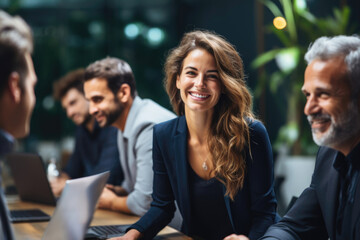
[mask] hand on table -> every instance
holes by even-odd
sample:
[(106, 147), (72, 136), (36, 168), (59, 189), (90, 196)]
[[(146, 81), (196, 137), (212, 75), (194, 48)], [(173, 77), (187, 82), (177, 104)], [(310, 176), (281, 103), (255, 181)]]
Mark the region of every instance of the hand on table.
[(132, 214), (131, 210), (128, 208), (127, 203), (127, 192), (122, 188), (118, 186), (108, 185), (103, 189), (103, 191), (99, 199), (98, 206), (98, 208), (107, 209), (115, 211), (119, 211), (125, 213)]
[(141, 233), (135, 229), (132, 229), (128, 231), (125, 235), (121, 237), (112, 238), (109, 240), (132, 240), (139, 239), (141, 237)]
[(65, 186), (66, 182), (66, 180), (70, 179), (68, 175), (66, 174), (62, 174), (58, 177), (56, 177), (50, 180), (50, 184), (52, 191), (56, 197), (59, 197), (61, 195), (62, 191)]
[(112, 206), (114, 201), (117, 197), (117, 195), (111, 190), (106, 187), (105, 187), (100, 197), (98, 202), (98, 206), (99, 208), (108, 209), (112, 209)]
[(116, 195), (121, 196), (127, 196), (128, 194), (126, 190), (122, 187), (121, 186), (117, 186), (109, 184), (106, 184), (106, 188), (107, 188), (113, 191)]
[(224, 238), (224, 240), (250, 240), (249, 238), (244, 235), (240, 235), (232, 234)]

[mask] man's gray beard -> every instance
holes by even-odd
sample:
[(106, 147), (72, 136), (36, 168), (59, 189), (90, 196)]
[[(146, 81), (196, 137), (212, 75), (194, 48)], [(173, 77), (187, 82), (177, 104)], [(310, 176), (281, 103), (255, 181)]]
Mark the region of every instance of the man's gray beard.
[(318, 145), (321, 146), (333, 147), (345, 142), (359, 133), (360, 129), (360, 114), (358, 109), (358, 105), (356, 101), (352, 101), (348, 106), (348, 110), (346, 111), (344, 115), (340, 116), (336, 123), (332, 117), (331, 120), (331, 124), (329, 130), (320, 137), (318, 138), (316, 135), (316, 130), (312, 130), (312, 134), (314, 142)]

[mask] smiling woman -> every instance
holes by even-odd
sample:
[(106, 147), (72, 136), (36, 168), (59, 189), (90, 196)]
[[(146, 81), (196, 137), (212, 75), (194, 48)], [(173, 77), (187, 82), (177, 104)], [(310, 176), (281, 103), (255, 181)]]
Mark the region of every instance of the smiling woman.
[(205, 50), (201, 49), (196, 49), (189, 53), (189, 54), (184, 60), (184, 66), (182, 71), (177, 79), (176, 84), (177, 88), (180, 90), (181, 98), (185, 105), (185, 109), (186, 115), (195, 114), (199, 111), (202, 112), (207, 111), (210, 119), (215, 106), (219, 100), (221, 93), (221, 84), (215, 61), (213, 56)]
[(154, 126), (153, 155), (154, 181), (152, 206), (145, 216), (133, 225), (126, 235), (126, 239), (136, 239), (142, 236), (146, 239), (151, 239), (169, 222), (174, 214), (176, 201), (183, 218), (182, 231), (194, 238), (209, 239), (258, 239), (276, 219), (276, 203), (273, 187), (273, 163), (270, 142), (265, 128), (253, 115), (251, 108), (252, 100), (244, 80), (243, 66), (241, 58), (233, 46), (222, 37), (214, 33), (203, 31), (194, 31), (184, 35), (180, 45), (171, 51), (165, 65), (165, 84), (172, 106), (180, 117)]

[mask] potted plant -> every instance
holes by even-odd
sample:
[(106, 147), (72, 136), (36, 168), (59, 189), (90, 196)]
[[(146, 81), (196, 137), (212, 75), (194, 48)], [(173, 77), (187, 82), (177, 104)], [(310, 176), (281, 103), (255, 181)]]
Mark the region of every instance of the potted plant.
[[(266, 29), (278, 39), (281, 46), (267, 51), (258, 56), (252, 63), (252, 67), (256, 69), (263, 68), (259, 77), (259, 81), (255, 93), (255, 97), (260, 95), (268, 89), (276, 97), (280, 94), (285, 94), (286, 103), (281, 103), (286, 106), (285, 124), (279, 130), (278, 135), (273, 147), (278, 154), (277, 162), (275, 166), (275, 175), (279, 178), (281, 177), (286, 180), (278, 188), (277, 194), (279, 202), (279, 211), (284, 210), (289, 203), (292, 196), (300, 194), (305, 187), (309, 185), (315, 162), (315, 156), (305, 157), (303, 155), (315, 154), (317, 146), (313, 143), (309, 126), (303, 112), (305, 102), (305, 98), (300, 90), (303, 83), (303, 78), (306, 65), (304, 57), (310, 43), (319, 37), (353, 33), (355, 28), (349, 27), (350, 9), (346, 6), (340, 9), (336, 8), (333, 11), (333, 16), (322, 18), (318, 18), (311, 14), (306, 5), (305, 0), (279, 0), (280, 6), (269, 0), (259, 0), (271, 11), (274, 16), (281, 18), (274, 21), (274, 25), (269, 25)], [(276, 62), (276, 69), (271, 69), (265, 68), (272, 62)], [(282, 26), (275, 27), (278, 21)], [(279, 91), (279, 89), (285, 90), (287, 91)]]
[[(259, 0), (268, 8), (275, 17), (280, 17), (280, 23), (286, 23), (286, 27), (279, 29), (272, 24), (266, 28), (270, 34), (275, 35), (280, 42), (281, 46), (267, 51), (258, 56), (252, 63), (252, 67), (256, 69), (265, 66), (269, 63), (275, 61), (277, 66), (275, 70), (269, 71), (265, 70), (259, 77), (259, 81), (255, 90), (255, 96), (258, 96), (268, 88), (272, 94), (285, 94), (286, 104), (286, 117), (285, 124), (280, 128), (277, 138), (273, 147), (277, 152), (282, 149), (294, 155), (314, 153), (314, 146), (306, 119), (303, 115), (303, 108), (305, 103), (305, 99), (302, 94), (301, 89), (306, 64), (304, 60), (304, 55), (308, 48), (309, 44), (319, 37), (324, 36), (333, 36), (343, 34), (353, 34), (355, 27), (349, 26), (350, 14), (350, 8), (346, 6), (340, 9), (336, 8), (333, 11), (333, 16), (322, 18), (315, 17), (307, 8), (305, 0), (279, 0), (280, 6), (269, 0)], [(288, 91), (279, 93), (280, 87)]]

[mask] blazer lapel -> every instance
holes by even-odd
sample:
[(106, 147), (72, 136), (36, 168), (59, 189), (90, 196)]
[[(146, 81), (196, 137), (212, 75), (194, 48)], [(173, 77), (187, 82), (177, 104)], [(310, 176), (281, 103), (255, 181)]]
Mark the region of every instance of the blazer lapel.
[(232, 227), (234, 232), (237, 233), (236, 229), (234, 225), (231, 209), (231, 203), (230, 205), (231, 200), (229, 196), (224, 194), (226, 193), (226, 188), (224, 185), (223, 187), (223, 192), (224, 196), (225, 204), (228, 214)]
[(191, 215), (190, 202), (189, 191), (187, 159), (187, 130), (186, 121), (184, 116), (179, 118), (176, 134), (174, 137), (174, 151), (176, 164), (176, 168), (179, 179), (178, 183), (179, 189), (179, 196), (181, 200), (178, 203), (179, 207), (182, 211), (184, 221), (190, 224), (187, 226), (191, 226), (191, 221), (190, 223)]
[(355, 192), (353, 210), (352, 208), (353, 215), (352, 213), (351, 225), (351, 229), (352, 231), (356, 236), (355, 231), (359, 231), (360, 230), (356, 227), (359, 226), (360, 214), (360, 200), (359, 202), (360, 196), (360, 183), (359, 185), (360, 176), (358, 176), (357, 184)]
[[(335, 160), (336, 156), (336, 154), (334, 154), (332, 158), (330, 158), (325, 160), (329, 162), (329, 164), (331, 164), (329, 169), (323, 169), (328, 172), (328, 177), (326, 181), (327, 184), (326, 189), (326, 194), (325, 205), (324, 209), (329, 212), (328, 213), (328, 218), (324, 218), (328, 230), (330, 239), (335, 239), (336, 219), (338, 201), (338, 197), (339, 191), (338, 193), (339, 181), (339, 175), (336, 169), (334, 169), (333, 164)], [(326, 223), (328, 219), (329, 223)]]

